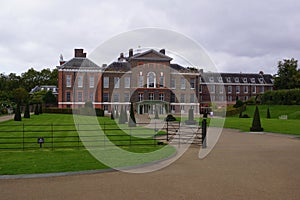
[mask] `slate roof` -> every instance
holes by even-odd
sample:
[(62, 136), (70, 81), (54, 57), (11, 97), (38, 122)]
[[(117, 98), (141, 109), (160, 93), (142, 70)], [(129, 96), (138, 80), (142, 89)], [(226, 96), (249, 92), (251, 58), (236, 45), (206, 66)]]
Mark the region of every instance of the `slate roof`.
[(268, 74), (264, 74), (244, 73), (219, 73), (209, 72), (205, 72), (201, 74), (201, 79), (203, 83), (207, 82), (208, 83), (219, 83), (224, 82), (222, 83), (242, 84), (273, 84), (273, 79), (272, 75)]
[[(153, 49), (149, 49), (151, 50), (148, 50), (142, 53), (138, 53), (133, 55), (133, 56), (128, 59), (131, 60), (141, 60), (158, 61), (171, 61), (172, 59), (171, 57), (167, 56), (164, 54), (157, 51)], [(153, 57), (149, 57), (145, 55), (150, 55), (148, 54), (153, 54), (157, 56)]]
[(79, 57), (75, 57), (70, 60), (66, 62), (62, 65), (57, 67), (59, 68), (57, 69), (77, 69), (81, 68), (93, 70), (99, 70), (102, 68), (100, 67), (89, 59), (87, 58)]
[(125, 72), (130, 71), (131, 67), (129, 63), (127, 62), (114, 62), (112, 63), (105, 68), (105, 71), (114, 71)]

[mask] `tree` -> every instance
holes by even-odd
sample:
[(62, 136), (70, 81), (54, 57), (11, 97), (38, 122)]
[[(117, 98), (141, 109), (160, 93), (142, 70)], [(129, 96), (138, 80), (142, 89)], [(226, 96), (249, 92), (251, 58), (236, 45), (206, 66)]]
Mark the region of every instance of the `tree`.
[(300, 70), (296, 68), (298, 67), (297, 64), (298, 61), (293, 58), (291, 59), (284, 59), (283, 61), (279, 61), (278, 64), (278, 70), (276, 75), (275, 76), (275, 80), (274, 85), (276, 89), (290, 89), (299, 88), (300, 86)]
[(252, 128), (251, 126), (250, 131), (252, 131), (259, 132), (264, 130), (261, 126), (260, 116), (259, 113), (258, 106), (256, 106), (256, 107), (253, 120), (252, 124)]
[(16, 111), (15, 109), (14, 121), (22, 121), (20, 108), (20, 104), (17, 104)]
[(20, 105), (21, 105), (28, 100), (29, 95), (27, 91), (25, 89), (20, 87), (20, 88), (15, 89), (13, 92), (13, 96), (14, 102)]
[[(46, 106), (51, 105), (56, 105), (57, 103), (57, 99), (55, 95), (54, 96), (51, 90), (49, 90), (42, 98), (44, 102), (46, 105)], [(92, 108), (92, 103), (90, 102), (86, 102), (85, 107), (87, 106), (87, 103), (90, 103)]]
[(135, 127), (136, 125), (136, 121), (134, 112), (133, 103), (131, 102), (130, 110), (130, 114), (128, 126), (131, 127)]
[(27, 101), (24, 114), (24, 118), (30, 118), (30, 112), (29, 108), (29, 104)]

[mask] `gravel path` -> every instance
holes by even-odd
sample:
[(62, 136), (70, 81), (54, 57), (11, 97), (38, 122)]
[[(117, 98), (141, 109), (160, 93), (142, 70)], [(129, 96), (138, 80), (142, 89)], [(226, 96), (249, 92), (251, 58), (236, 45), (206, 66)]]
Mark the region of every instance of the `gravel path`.
[(7, 199), (273, 199), (300, 199), (300, 140), (290, 137), (267, 134), (260, 134), (240, 133), (235, 130), (225, 129), (222, 134), (218, 143), (210, 154), (202, 160), (198, 160), (199, 147), (192, 146), (181, 158), (169, 166), (161, 170), (144, 174), (133, 174), (121, 172), (113, 172), (45, 178), (20, 179), (0, 180), (0, 196), (2, 200)]

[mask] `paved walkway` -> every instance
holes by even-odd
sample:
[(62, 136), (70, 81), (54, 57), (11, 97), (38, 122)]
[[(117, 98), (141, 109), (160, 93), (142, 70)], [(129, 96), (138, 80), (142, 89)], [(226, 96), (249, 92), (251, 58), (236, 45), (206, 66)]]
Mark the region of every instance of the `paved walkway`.
[(6, 121), (14, 118), (14, 115), (4, 115), (6, 116), (1, 116), (0, 118), (0, 122)]
[(199, 147), (193, 146), (179, 159), (169, 166), (161, 170), (144, 174), (133, 174), (121, 172), (113, 172), (46, 178), (4, 180), (0, 180), (0, 193), (1, 199), (121, 199), (273, 199), (300, 199), (300, 175), (299, 171), (300, 167), (300, 140), (289, 137), (273, 136), (275, 135), (240, 133), (234, 130), (225, 129), (213, 151), (203, 160), (199, 160), (197, 156), (199, 151)]

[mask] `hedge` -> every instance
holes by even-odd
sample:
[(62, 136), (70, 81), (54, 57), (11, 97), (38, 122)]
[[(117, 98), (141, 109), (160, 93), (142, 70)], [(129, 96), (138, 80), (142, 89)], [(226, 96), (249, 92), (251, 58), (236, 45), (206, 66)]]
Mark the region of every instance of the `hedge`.
[(73, 114), (90, 115), (88, 116), (96, 114), (96, 116), (104, 116), (104, 111), (103, 109), (95, 108), (97, 109), (89, 108), (72, 109), (70, 108), (46, 108), (42, 111), (45, 113), (65, 114)]
[(283, 105), (300, 105), (300, 89), (293, 89), (289, 90), (280, 90), (268, 91), (264, 93), (261, 97), (261, 103), (264, 104)]

